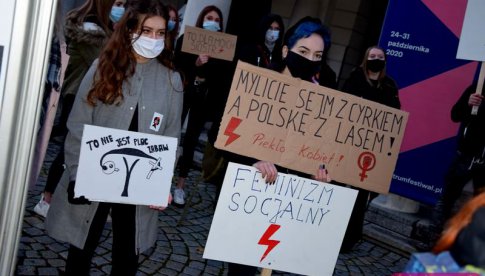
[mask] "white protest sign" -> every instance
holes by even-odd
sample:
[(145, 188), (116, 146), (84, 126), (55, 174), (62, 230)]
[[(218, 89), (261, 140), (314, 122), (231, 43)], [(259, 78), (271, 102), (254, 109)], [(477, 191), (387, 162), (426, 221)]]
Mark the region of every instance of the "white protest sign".
[(356, 190), (350, 189), (292, 175), (280, 173), (274, 185), (267, 185), (256, 168), (233, 163), (229, 163), (204, 252), (203, 258), (230, 262), (308, 275), (331, 275), (334, 269), (340, 248), (357, 194)]
[(485, 61), (485, 30), (483, 27), (485, 24), (485, 1), (481, 0), (468, 0), (463, 24), (458, 47), (457, 54), (457, 58), (460, 59), (480, 61)]
[(85, 125), (81, 145), (81, 150), (75, 188), (75, 196), (78, 197), (82, 195), (92, 201), (96, 201), (146, 205), (167, 206), (169, 193), (173, 175), (177, 144), (176, 138), (95, 126)]

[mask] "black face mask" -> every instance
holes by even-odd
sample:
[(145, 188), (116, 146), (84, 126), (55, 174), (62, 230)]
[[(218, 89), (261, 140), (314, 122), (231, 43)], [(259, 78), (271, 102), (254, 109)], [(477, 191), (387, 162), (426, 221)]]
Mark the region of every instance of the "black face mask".
[(383, 60), (377, 59), (373, 59), (375, 60), (367, 60), (367, 69), (371, 71), (372, 72), (376, 73), (382, 71), (385, 65), (385, 61)]
[(286, 59), (286, 64), (292, 76), (296, 78), (300, 78), (308, 81), (312, 81), (312, 77), (319, 72), (320, 68), (321, 61), (312, 61), (289, 50)]

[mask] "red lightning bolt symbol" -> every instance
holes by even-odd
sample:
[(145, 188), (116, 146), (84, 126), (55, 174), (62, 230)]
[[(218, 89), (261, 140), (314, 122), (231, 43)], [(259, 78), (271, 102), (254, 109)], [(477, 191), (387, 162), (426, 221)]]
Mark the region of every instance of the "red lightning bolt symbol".
[(272, 240), (268, 239), (282, 226), (275, 224), (271, 224), (262, 236), (259, 241), (258, 244), (262, 245), (266, 245), (268, 246), (266, 250), (262, 256), (260, 260), (261, 263), (269, 253), (274, 247), (280, 243), (280, 241), (278, 240)]
[(225, 146), (227, 146), (240, 137), (240, 135), (233, 132), (238, 127), (242, 120), (236, 117), (232, 117), (227, 125), (227, 126), (224, 132), (224, 135), (228, 136), (228, 138), (225, 144)]

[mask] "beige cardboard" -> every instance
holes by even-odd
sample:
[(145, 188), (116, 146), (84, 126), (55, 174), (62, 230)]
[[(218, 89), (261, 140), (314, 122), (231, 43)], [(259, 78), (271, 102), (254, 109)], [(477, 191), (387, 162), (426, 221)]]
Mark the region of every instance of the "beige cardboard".
[(408, 113), (338, 91), (297, 79), (272, 71), (253, 66), (239, 61), (234, 77), (215, 146), (221, 149), (262, 160), (270, 161), (287, 168), (311, 174), (315, 174), (320, 164), (324, 164), (334, 180), (380, 193), (388, 193), (408, 117)]
[(185, 29), (182, 47), (182, 51), (185, 52), (198, 55), (201, 54), (209, 54), (213, 58), (221, 59), (231, 61), (233, 60), (236, 46), (237, 36), (232, 35), (220, 32), (209, 31), (204, 29), (188, 26), (186, 26)]

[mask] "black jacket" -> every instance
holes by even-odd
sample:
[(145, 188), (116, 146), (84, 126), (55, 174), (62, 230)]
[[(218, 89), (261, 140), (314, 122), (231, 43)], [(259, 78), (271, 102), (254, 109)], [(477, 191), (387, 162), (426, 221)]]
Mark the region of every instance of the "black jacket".
[(343, 89), (343, 91), (356, 96), (395, 108), (400, 109), (401, 105), (398, 95), (398, 89), (396, 83), (391, 78), (387, 76), (382, 79), (378, 85), (370, 84), (367, 80), (365, 76), (364, 71), (358, 66), (351, 74), (345, 83)]
[(184, 35), (181, 35), (177, 41), (175, 52), (175, 67), (182, 73), (185, 86), (193, 85), (196, 76), (206, 79), (206, 84), (208, 88), (207, 100), (203, 103), (199, 103), (205, 105), (208, 116), (212, 122), (219, 120), (222, 115), (229, 92), (235, 70), (235, 66), (233, 62), (212, 58), (205, 64), (199, 67), (195, 66), (195, 62), (198, 57), (197, 55), (186, 53), (181, 51)]
[(457, 102), (456, 102), (451, 111), (451, 117), (452, 121), (461, 123), (461, 130), (458, 143), (458, 150), (465, 155), (474, 156), (482, 156), (485, 144), (485, 112), (483, 109), (483, 103), (480, 107), (477, 115), (471, 115), (472, 107), (468, 105), (469, 96), (476, 91), (476, 86), (475, 84), (468, 87), (463, 93)]
[(282, 53), (281, 46), (275, 44), (275, 48), (271, 51), (262, 43), (258, 44), (250, 43), (245, 43), (243, 42), (238, 45), (237, 50), (237, 59), (251, 64), (260, 67), (271, 69), (274, 64), (280, 64), (282, 61)]

